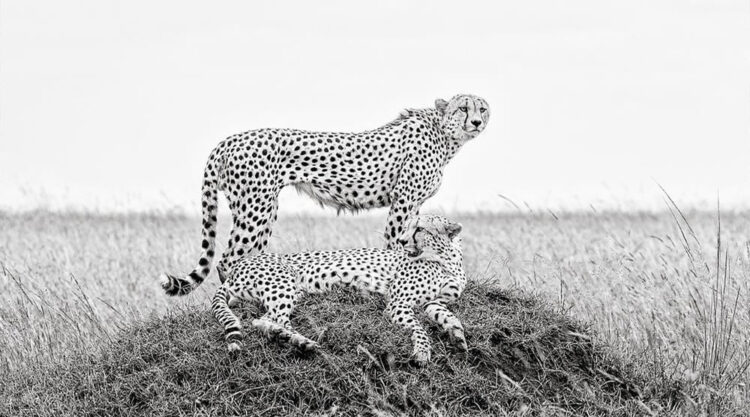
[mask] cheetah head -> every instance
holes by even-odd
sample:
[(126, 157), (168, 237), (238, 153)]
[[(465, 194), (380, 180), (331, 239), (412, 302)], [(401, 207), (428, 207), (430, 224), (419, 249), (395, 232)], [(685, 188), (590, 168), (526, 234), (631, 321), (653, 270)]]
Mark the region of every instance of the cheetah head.
[(460, 250), (460, 245), (461, 241), (459, 234), (462, 228), (461, 224), (437, 215), (421, 215), (413, 218), (408, 222), (402, 236), (399, 240), (407, 254), (413, 260), (417, 260), (421, 259), (441, 262), (445, 256), (446, 252), (452, 248)]
[(440, 99), (435, 100), (435, 105), (441, 117), (441, 126), (443, 130), (454, 139), (463, 142), (470, 140), (474, 138), (483, 131), (489, 120), (490, 112), (488, 103), (482, 98), (474, 95), (466, 94), (459, 94), (447, 101)]

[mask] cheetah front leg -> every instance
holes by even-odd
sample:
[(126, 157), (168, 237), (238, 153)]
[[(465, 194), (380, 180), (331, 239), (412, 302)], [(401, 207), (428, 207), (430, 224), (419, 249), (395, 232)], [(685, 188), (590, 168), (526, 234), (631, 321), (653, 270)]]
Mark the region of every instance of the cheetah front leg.
[(396, 184), (390, 194), (391, 203), (384, 235), (387, 249), (398, 249), (402, 246), (397, 240), (404, 231), (404, 225), (411, 216), (418, 215), (422, 204), (437, 191), (439, 185), (440, 173), (438, 168), (413, 160), (413, 156), (409, 156), (404, 163)]
[(462, 324), (456, 316), (443, 304), (441, 300), (434, 300), (427, 303), (424, 307), (428, 319), (438, 325), (441, 329), (447, 333), (452, 343), (465, 352), (468, 348), (465, 338), (465, 333)]
[(384, 237), (386, 241), (386, 249), (400, 249), (401, 247), (397, 240), (404, 231), (404, 225), (410, 216), (418, 214), (419, 207), (417, 206), (408, 199), (394, 196), (397, 200), (392, 203), (387, 220), (386, 229), (384, 233)]
[(420, 366), (423, 366), (430, 361), (431, 349), (429, 339), (426, 332), (419, 323), (415, 316), (413, 309), (408, 303), (393, 301), (388, 304), (386, 311), (392, 322), (411, 332), (411, 338), (413, 346), (413, 351), (412, 356), (415, 363)]

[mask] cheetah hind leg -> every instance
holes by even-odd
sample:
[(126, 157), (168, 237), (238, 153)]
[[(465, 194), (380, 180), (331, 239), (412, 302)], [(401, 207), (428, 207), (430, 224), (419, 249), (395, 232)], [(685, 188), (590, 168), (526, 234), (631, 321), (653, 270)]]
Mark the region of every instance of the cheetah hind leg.
[(221, 323), (224, 328), (224, 335), (229, 352), (235, 352), (241, 350), (241, 346), (242, 332), (241, 334), (242, 325), (239, 319), (231, 310), (227, 304), (229, 293), (227, 286), (223, 284), (217, 291), (214, 296), (212, 302), (212, 310), (216, 319)]
[(275, 337), (280, 340), (295, 346), (304, 351), (314, 351), (319, 348), (319, 344), (297, 332), (290, 327), (286, 327), (274, 321), (267, 314), (259, 319), (254, 319), (251, 324), (270, 339)]
[[(228, 275), (225, 271), (225, 268), (221, 260), (216, 267), (217, 274), (222, 284), (228, 279)], [(242, 300), (234, 295), (229, 295), (227, 303), (229, 307), (235, 307), (239, 305)]]

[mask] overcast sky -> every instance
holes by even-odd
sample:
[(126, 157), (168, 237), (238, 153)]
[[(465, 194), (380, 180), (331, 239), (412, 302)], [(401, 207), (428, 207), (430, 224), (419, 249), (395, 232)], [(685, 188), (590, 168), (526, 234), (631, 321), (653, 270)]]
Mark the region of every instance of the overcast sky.
[[(683, 206), (711, 207), (719, 194), (724, 207), (750, 207), (750, 1), (737, 1), (448, 1), (313, 2), (61, 1), (3, 0), (0, 4), (0, 208), (28, 208), (36, 205), (123, 210), (178, 207), (198, 214), (202, 170), (208, 153), (220, 140), (233, 133), (263, 127), (291, 127), (312, 130), (355, 131), (374, 128), (393, 119), (403, 107), (427, 107), (437, 99), (467, 91), (485, 97), (492, 107), (492, 118), (484, 133), (464, 147), (447, 169), (441, 190), (430, 202), (428, 208), (504, 210), (512, 207), (499, 194), (535, 208), (663, 208), (658, 182)], [(283, 211), (306, 210), (315, 206), (287, 189), (280, 204)]]

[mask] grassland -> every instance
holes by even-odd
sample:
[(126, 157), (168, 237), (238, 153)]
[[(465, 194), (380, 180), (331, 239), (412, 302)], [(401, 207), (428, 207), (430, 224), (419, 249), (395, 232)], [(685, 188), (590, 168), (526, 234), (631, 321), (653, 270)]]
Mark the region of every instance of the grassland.
[[(674, 208), (661, 214), (523, 212), (500, 215), (455, 215), (463, 224), (467, 273), (471, 282), (531, 293), (546, 301), (549, 307), (590, 323), (598, 341), (609, 346), (624, 363), (644, 364), (638, 375), (653, 384), (681, 381), (681, 410), (711, 414), (735, 405), (737, 411), (750, 403), (747, 388), (750, 379), (747, 370), (750, 329), (750, 282), (750, 213), (680, 213)], [(179, 300), (164, 297), (155, 280), (159, 271), (185, 271), (196, 262), (199, 220), (175, 215), (103, 215), (36, 213), (0, 214), (0, 278), (4, 287), (0, 297), (0, 375), (14, 387), (28, 387), (28, 381), (53, 366), (68, 366), (104, 346), (124, 346), (123, 335), (133, 335), (133, 322), (148, 330), (166, 314), (179, 322), (182, 312), (205, 311), (217, 280), (213, 277), (193, 295)], [(316, 218), (281, 215), (270, 250), (289, 251), (379, 245), (383, 217)], [(205, 314), (197, 321), (209, 327)]]

